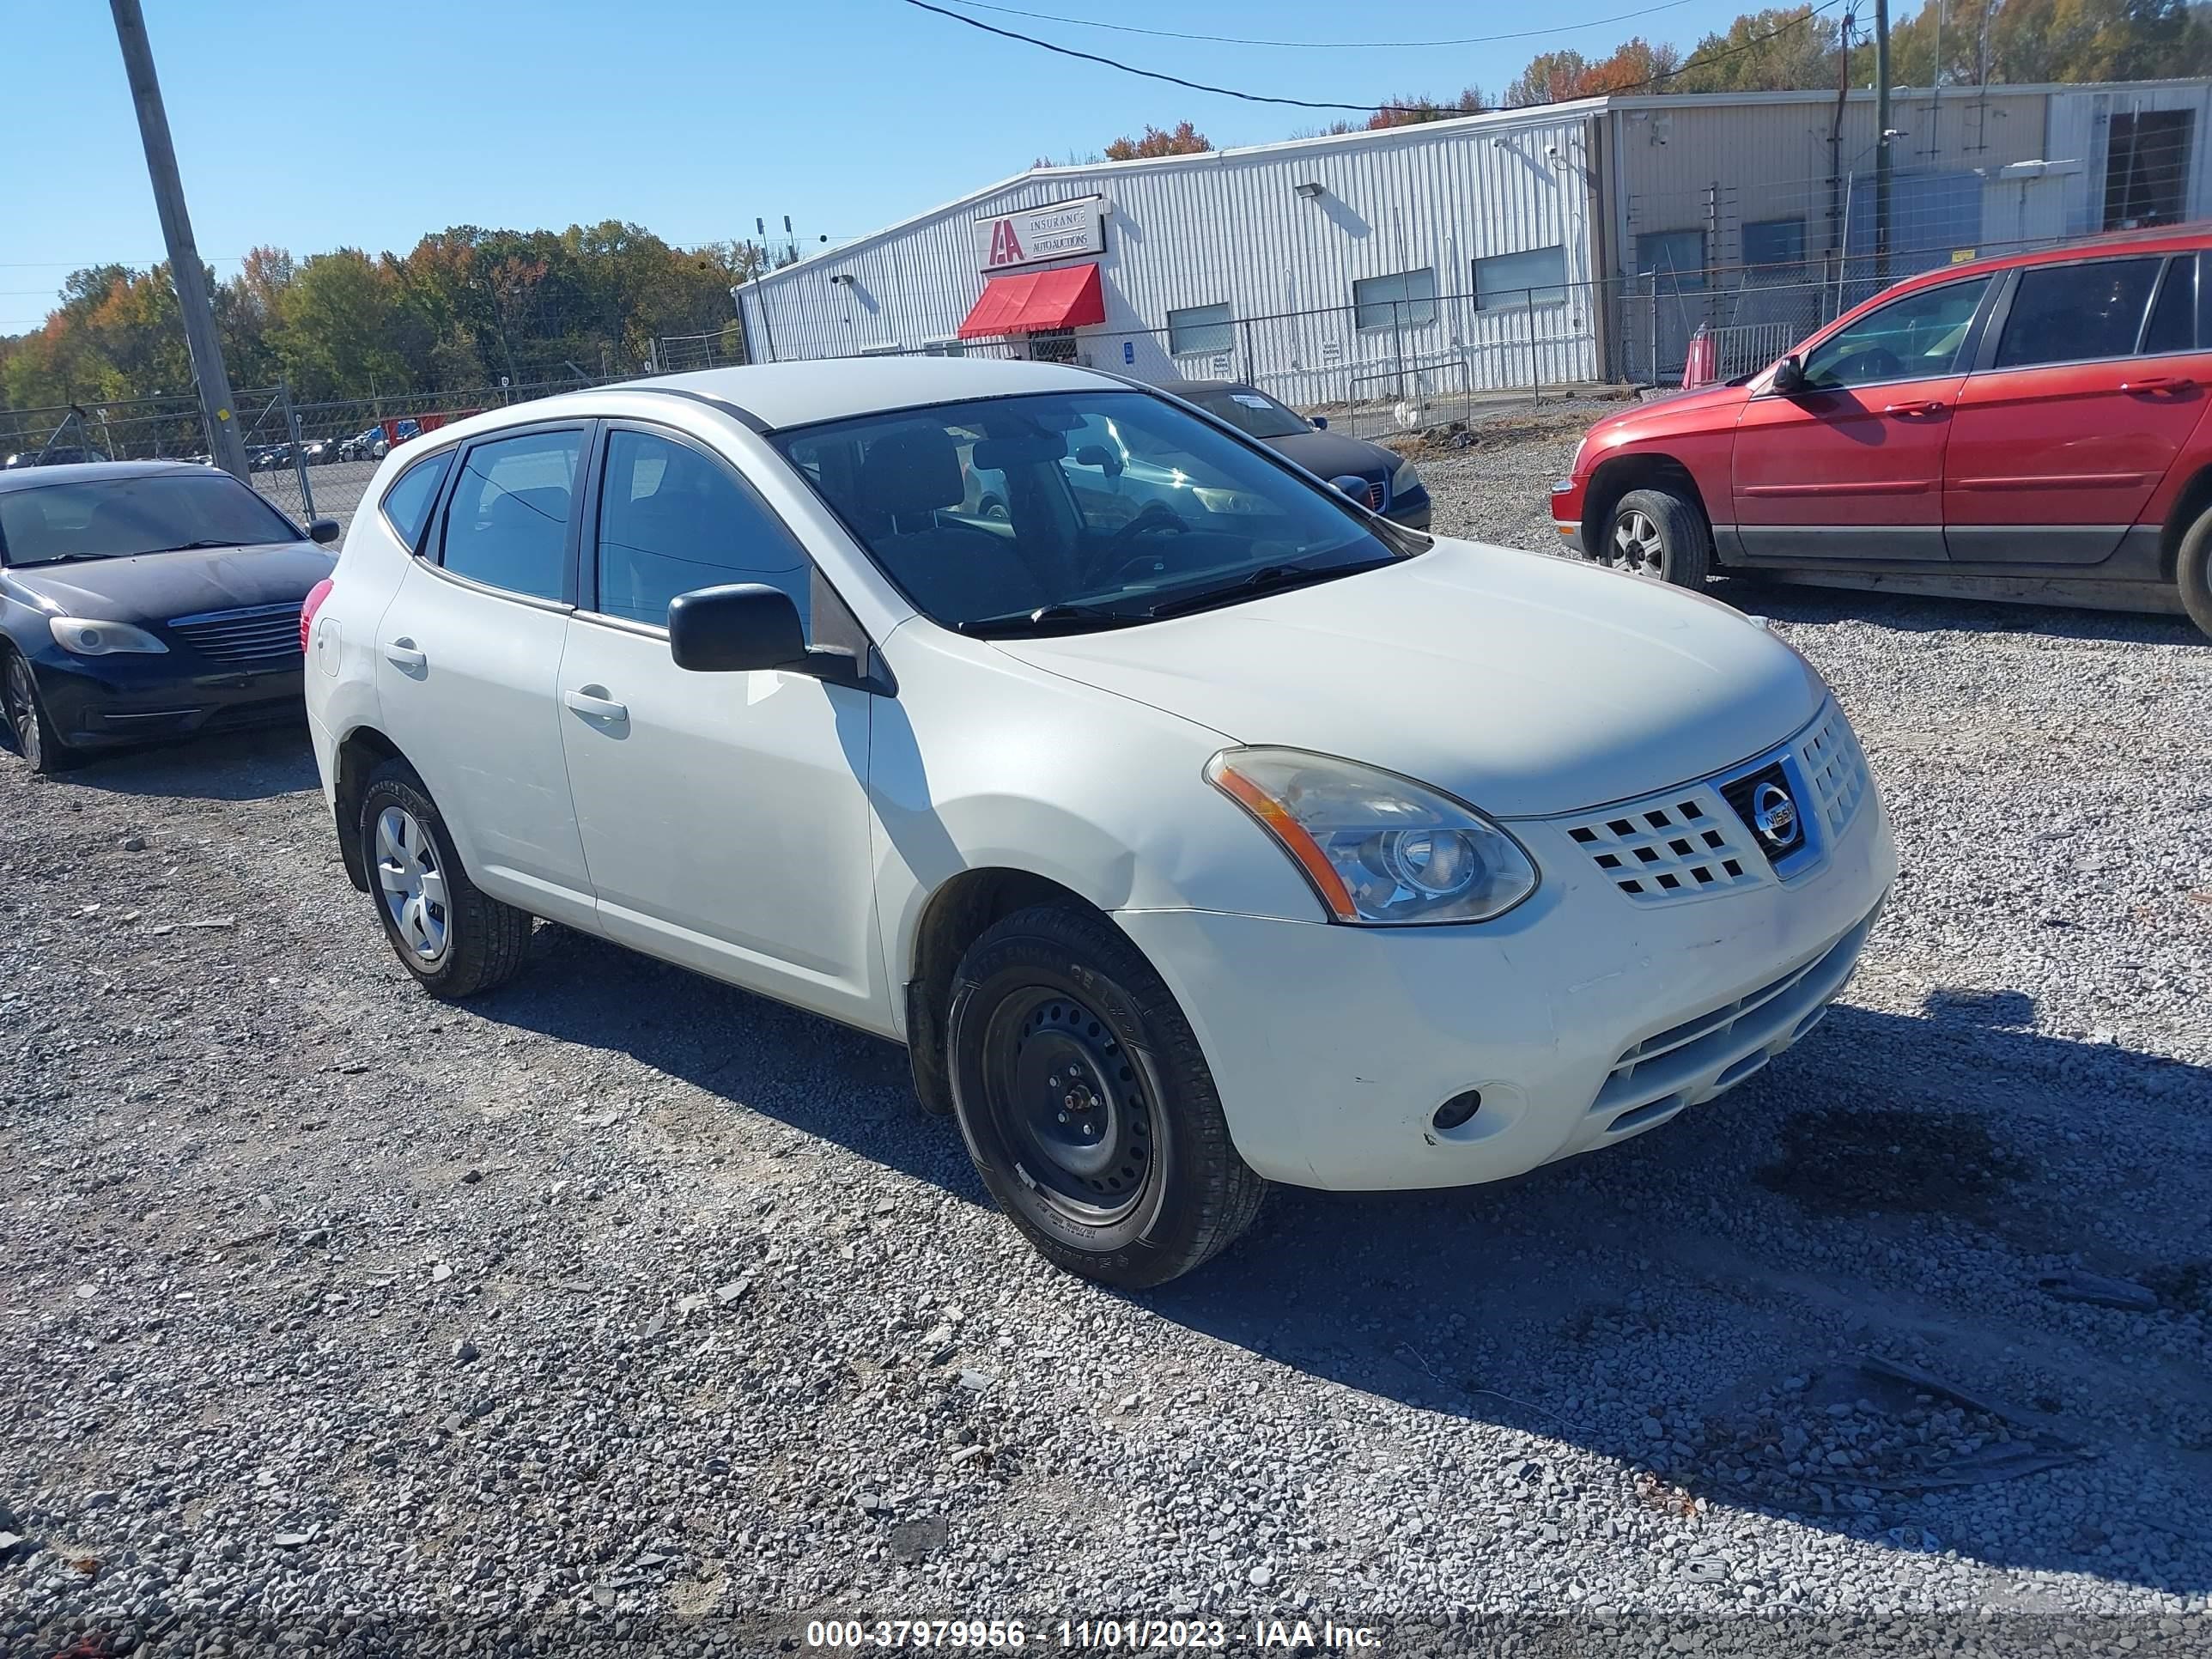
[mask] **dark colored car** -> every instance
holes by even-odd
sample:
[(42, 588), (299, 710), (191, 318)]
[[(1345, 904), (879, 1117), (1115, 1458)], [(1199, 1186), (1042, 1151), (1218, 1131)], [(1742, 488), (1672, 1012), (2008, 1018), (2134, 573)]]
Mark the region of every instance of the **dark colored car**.
[(1277, 400), (1248, 385), (1225, 380), (1186, 380), (1164, 388), (1265, 443), (1301, 467), (1329, 483), (1356, 477), (1364, 488), (1358, 496), (1371, 510), (1408, 527), (1425, 530), (1430, 526), (1432, 503), (1413, 462), (1381, 446), (1328, 431), (1326, 419), (1308, 420)]
[(301, 706), (301, 608), (309, 590), (331, 574), (339, 525), (325, 518), (304, 531), (242, 483), (221, 471), (176, 461), (52, 467), (0, 475), (0, 693), (19, 751), (35, 770), (55, 771), (76, 751), (294, 718)]
[(110, 459), (96, 449), (75, 445), (56, 445), (43, 450), (27, 450), (10, 454), (5, 458), (4, 469), (9, 470), (40, 466), (100, 463)]
[(339, 441), (337, 447), (337, 458), (341, 460), (380, 460), (388, 451), (389, 441), (382, 425), (371, 426)]

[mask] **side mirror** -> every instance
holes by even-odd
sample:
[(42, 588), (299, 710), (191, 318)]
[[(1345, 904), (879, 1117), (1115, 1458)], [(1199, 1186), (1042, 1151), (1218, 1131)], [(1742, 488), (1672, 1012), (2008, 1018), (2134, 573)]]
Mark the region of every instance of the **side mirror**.
[(1364, 507), (1369, 502), (1369, 486), (1366, 480), (1358, 476), (1346, 474), (1329, 479), (1330, 486)]
[(1086, 467), (1095, 467), (1110, 477), (1118, 477), (1124, 469), (1121, 457), (1102, 445), (1085, 445), (1077, 449), (1073, 458), (1077, 465)]
[(1793, 395), (1803, 390), (1806, 383), (1802, 364), (1799, 358), (1793, 355), (1784, 357), (1775, 366), (1771, 383), (1772, 391), (1782, 395)]
[(1314, 429), (1320, 430), (1326, 430), (1328, 427), (1328, 419), (1325, 416), (1317, 416), (1311, 417), (1310, 423)]
[(307, 528), (308, 538), (317, 544), (328, 545), (338, 542), (343, 533), (342, 526), (333, 518), (321, 517), (313, 520)]
[(709, 587), (678, 595), (670, 604), (668, 623), (672, 654), (678, 667), (706, 673), (798, 667), (808, 655), (800, 616), (792, 599), (780, 589), (759, 584), (737, 584)]

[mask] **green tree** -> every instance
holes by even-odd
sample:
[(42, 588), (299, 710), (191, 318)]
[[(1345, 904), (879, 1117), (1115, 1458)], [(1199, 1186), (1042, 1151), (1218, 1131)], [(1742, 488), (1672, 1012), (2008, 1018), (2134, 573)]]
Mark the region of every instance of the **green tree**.
[(1213, 149), (1208, 139), (1187, 118), (1167, 131), (1147, 125), (1139, 137), (1118, 137), (1105, 147), (1104, 156), (1111, 161), (1206, 153)]

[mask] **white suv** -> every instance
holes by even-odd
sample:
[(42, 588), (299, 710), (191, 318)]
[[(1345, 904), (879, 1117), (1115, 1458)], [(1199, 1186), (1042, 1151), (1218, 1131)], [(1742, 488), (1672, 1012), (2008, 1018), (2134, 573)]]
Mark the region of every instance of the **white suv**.
[[(1160, 1283), (1206, 1261), (1249, 1221), (1267, 1180), (1332, 1188), (1427, 1188), (1489, 1181), (1629, 1137), (1732, 1086), (1808, 1030), (1848, 977), (1896, 869), (1889, 828), (1845, 717), (1798, 653), (1731, 609), (1638, 577), (1399, 529), (1221, 422), (1169, 396), (1068, 367), (924, 358), (758, 366), (581, 392), (461, 421), (394, 452), (375, 477), (331, 581), (308, 603), (307, 704), (345, 862), (405, 964), (434, 994), (463, 997), (506, 979), (540, 915), (906, 1043), (923, 1103), (954, 1115), (996, 1200), (1055, 1263), (1124, 1286)], [(1122, 487), (1122, 456), (1182, 480), (1174, 499)], [(1004, 478), (1003, 517), (967, 504), (975, 470)]]

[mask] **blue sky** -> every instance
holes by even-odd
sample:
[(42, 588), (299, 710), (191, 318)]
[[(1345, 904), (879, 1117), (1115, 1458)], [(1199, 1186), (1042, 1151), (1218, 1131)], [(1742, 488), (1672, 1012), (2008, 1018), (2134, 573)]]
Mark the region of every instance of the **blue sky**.
[[(1049, 157), (1094, 151), (1116, 135), (1189, 117), (1218, 145), (1264, 142), (1333, 118), (1325, 112), (1248, 104), (1143, 81), (988, 36), (894, 0), (364, 0), (247, 5), (238, 0), (143, 0), (200, 247), (223, 275), (257, 243), (307, 253), (343, 245), (404, 251), (422, 232), (462, 222), (520, 229), (624, 218), (682, 244), (742, 236), (788, 212), (805, 240), (856, 236)], [(1686, 0), (1599, 27), (1573, 25), (1651, 8), (1652, 0), (1561, 0), (1540, 6), (1460, 0), (1006, 0), (1025, 9), (1147, 27), (1301, 40), (1458, 39), (1540, 27), (1541, 36), (1471, 46), (1305, 51), (1177, 41), (976, 10), (991, 22), (1185, 77), (1292, 96), (1370, 103), (1421, 90), (1448, 96), (1474, 81), (1494, 93), (1538, 50), (1571, 45), (1596, 56), (1635, 32), (1688, 46), (1747, 7), (1732, 0)], [(0, 332), (17, 332), (40, 319), (69, 269), (106, 259), (151, 264), (162, 248), (107, 7), (91, 0), (9, 8), (7, 70), (0, 76), (0, 153), (10, 157), (0, 226)]]

